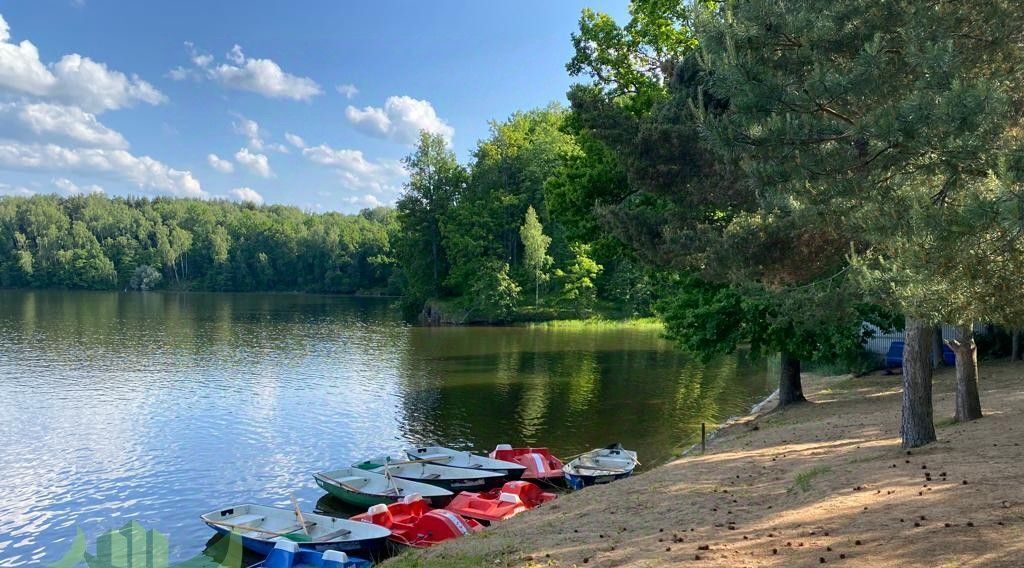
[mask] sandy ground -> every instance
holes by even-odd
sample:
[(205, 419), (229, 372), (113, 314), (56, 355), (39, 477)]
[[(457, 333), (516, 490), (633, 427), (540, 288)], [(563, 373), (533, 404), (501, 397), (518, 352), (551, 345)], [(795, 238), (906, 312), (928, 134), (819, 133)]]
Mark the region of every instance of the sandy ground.
[(813, 378), (804, 381), (811, 404), (747, 419), (721, 432), (703, 456), (686, 457), (623, 481), (574, 493), (472, 537), (450, 542), (423, 553), (401, 556), (384, 565), (395, 567), (542, 566), (652, 566), (777, 567), (832, 565), (906, 568), (1024, 566), (1024, 388), (1024, 364), (986, 363), (980, 369), (984, 419), (965, 425), (953, 424), (952, 369), (944, 369), (936, 375), (935, 402), (938, 442), (908, 453), (899, 447), (900, 376)]

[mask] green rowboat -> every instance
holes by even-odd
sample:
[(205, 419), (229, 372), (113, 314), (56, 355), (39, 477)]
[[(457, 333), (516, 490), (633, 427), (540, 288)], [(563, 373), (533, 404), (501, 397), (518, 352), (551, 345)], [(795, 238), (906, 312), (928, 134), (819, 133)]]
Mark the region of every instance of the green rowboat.
[(452, 492), (436, 486), (417, 482), (357, 468), (345, 468), (313, 474), (315, 481), (325, 492), (346, 503), (363, 509), (378, 504), (391, 504), (411, 494), (416, 494), (436, 504), (440, 504), (453, 496)]

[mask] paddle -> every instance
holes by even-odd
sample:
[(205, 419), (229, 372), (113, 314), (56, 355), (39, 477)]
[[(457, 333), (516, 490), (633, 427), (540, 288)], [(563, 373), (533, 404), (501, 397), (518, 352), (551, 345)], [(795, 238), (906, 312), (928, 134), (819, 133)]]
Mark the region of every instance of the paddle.
[(390, 465), (400, 465), (419, 464), (436, 462), (441, 461), (446, 461), (451, 460), (451, 456), (442, 456), (438, 457), (415, 460), (401, 461), (391, 461), (387, 463)]
[(322, 473), (319, 473), (314, 476), (321, 478), (330, 482), (351, 492), (358, 493), (363, 493), (362, 491), (355, 487), (342, 482), (338, 480), (332, 478)]
[(293, 533), (299, 530), (305, 530), (305, 526), (301, 527), (297, 527), (285, 532), (272, 531), (267, 529), (245, 525), (228, 523), (219, 521), (207, 520), (208, 523), (220, 526), (234, 530), (239, 530), (266, 534), (274, 536), (282, 536), (287, 538), (291, 537)]
[(294, 508), (298, 519), (303, 531), (307, 537), (310, 536), (309, 531), (302, 513), (298, 503), (293, 494), (289, 495)]

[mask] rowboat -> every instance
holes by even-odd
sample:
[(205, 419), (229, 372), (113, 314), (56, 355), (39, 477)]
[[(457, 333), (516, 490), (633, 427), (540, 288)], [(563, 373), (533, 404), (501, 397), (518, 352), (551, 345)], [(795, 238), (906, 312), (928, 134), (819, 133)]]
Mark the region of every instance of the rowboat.
[(409, 459), (416, 461), (425, 461), (445, 466), (498, 472), (507, 479), (519, 479), (527, 468), (519, 463), (482, 456), (466, 451), (461, 451), (439, 446), (426, 446), (406, 450)]
[(266, 559), (249, 568), (364, 568), (371, 568), (372, 564), (367, 560), (349, 556), (344, 552), (333, 550), (322, 552), (301, 549), (296, 542), (285, 540), (277, 543)]
[(423, 460), (416, 461), (396, 459), (389, 456), (384, 456), (352, 465), (353, 467), (398, 478), (430, 484), (452, 491), (485, 487), (490, 481), (501, 478), (502, 474), (495, 472), (483, 470), (473, 470), (439, 465)]
[(365, 513), (351, 517), (351, 520), (375, 524), (391, 530), (390, 540), (399, 544), (416, 548), (426, 548), (447, 540), (483, 530), (483, 526), (475, 520), (465, 518), (449, 510), (430, 508), (425, 500), (416, 495), (410, 495), (391, 505), (378, 504), (373, 506)]
[(243, 547), (262, 555), (269, 555), (279, 541), (290, 541), (297, 543), (300, 550), (358, 552), (373, 556), (384, 544), (390, 532), (382, 527), (311, 513), (301, 513), (295, 510), (248, 504), (242, 504), (209, 512), (201, 516), (202, 520), (215, 531), (224, 534), (233, 532), (241, 537)]
[(342, 501), (363, 509), (378, 504), (387, 504), (395, 502), (410, 494), (417, 494), (437, 504), (446, 503), (449, 498), (453, 496), (452, 492), (440, 487), (358, 468), (344, 468), (331, 471), (317, 473), (313, 476), (317, 484), (325, 491)]
[(620, 444), (613, 444), (605, 448), (597, 449), (584, 453), (564, 466), (563, 471), (567, 486), (575, 491), (591, 485), (607, 483), (629, 477), (638, 463), (636, 452), (624, 449)]
[(475, 519), (487, 523), (504, 520), (553, 500), (558, 496), (552, 493), (545, 492), (538, 486), (526, 481), (519, 480), (506, 482), (503, 486), (483, 493), (467, 492), (461, 492), (445, 508), (466, 518)]
[(528, 480), (532, 479), (553, 481), (563, 477), (563, 462), (551, 454), (548, 448), (514, 448), (508, 444), (499, 444), (493, 451), (489, 453), (489, 457), (495, 459), (514, 462), (522, 465), (525, 469), (520, 479)]

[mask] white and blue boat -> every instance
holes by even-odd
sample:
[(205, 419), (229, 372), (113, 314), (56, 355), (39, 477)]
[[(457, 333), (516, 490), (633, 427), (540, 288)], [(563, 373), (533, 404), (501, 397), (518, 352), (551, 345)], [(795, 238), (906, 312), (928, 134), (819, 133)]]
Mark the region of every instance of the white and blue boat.
[(265, 560), (249, 567), (251, 568), (370, 568), (372, 565), (370, 561), (360, 558), (352, 557), (341, 551), (331, 550), (323, 552), (301, 549), (297, 542), (287, 541), (279, 541)]
[(300, 516), (297, 510), (249, 504), (243, 504), (212, 511), (201, 516), (202, 521), (219, 533), (227, 535), (233, 533), (240, 536), (243, 548), (264, 556), (269, 555), (277, 544), (283, 541), (294, 542), (302, 550), (321, 552), (334, 550), (374, 557), (385, 545), (391, 531), (383, 527), (312, 513), (304, 513)]
[(638, 463), (636, 452), (624, 449), (620, 444), (616, 443), (604, 448), (592, 450), (581, 455), (563, 466), (563, 472), (566, 484), (570, 489), (578, 490), (590, 485), (609, 483), (616, 480), (623, 479), (630, 476)]

